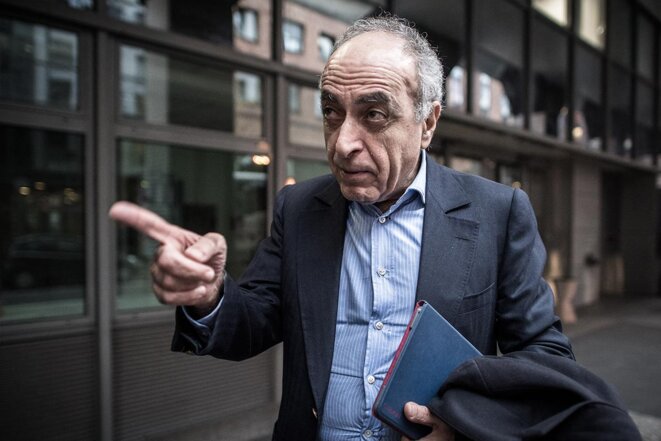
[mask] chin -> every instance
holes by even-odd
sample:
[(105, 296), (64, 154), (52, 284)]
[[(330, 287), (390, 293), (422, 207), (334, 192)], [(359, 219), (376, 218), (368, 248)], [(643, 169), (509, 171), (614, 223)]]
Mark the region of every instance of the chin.
[(369, 204), (377, 202), (379, 199), (378, 195), (370, 194), (374, 192), (365, 191), (365, 189), (358, 189), (341, 185), (341, 191), (344, 197), (348, 200), (365, 204)]

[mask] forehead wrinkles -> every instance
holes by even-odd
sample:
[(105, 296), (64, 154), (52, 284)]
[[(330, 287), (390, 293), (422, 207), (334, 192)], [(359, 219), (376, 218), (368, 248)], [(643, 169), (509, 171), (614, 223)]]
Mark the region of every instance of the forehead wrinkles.
[(345, 88), (352, 89), (364, 87), (380, 87), (391, 90), (402, 89), (408, 93), (411, 97), (415, 97), (415, 84), (412, 84), (411, 79), (396, 70), (382, 66), (360, 66), (354, 65), (348, 68), (336, 63), (331, 63), (323, 73), (321, 81), (322, 88), (328, 86), (332, 88)]

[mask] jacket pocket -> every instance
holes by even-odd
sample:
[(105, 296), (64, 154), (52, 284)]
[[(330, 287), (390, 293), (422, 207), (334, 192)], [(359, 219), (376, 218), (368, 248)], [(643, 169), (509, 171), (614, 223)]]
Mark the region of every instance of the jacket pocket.
[(467, 314), (492, 304), (494, 300), (494, 292), (497, 284), (493, 281), (489, 286), (479, 292), (465, 295), (460, 305), (458, 313), (461, 315)]

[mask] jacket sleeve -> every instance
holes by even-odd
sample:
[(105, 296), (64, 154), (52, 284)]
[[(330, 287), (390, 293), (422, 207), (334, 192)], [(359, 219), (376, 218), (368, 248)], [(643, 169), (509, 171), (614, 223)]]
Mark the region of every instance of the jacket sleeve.
[(256, 355), (280, 342), (282, 338), (281, 319), (281, 277), (282, 245), (284, 225), (284, 204), (287, 187), (277, 195), (270, 235), (260, 243), (254, 257), (238, 283), (230, 275), (226, 276), (222, 289), (222, 303), (215, 318), (210, 335), (205, 335), (189, 321), (181, 308), (177, 308), (176, 317), (176, 324), (171, 350), (203, 355), (212, 355), (219, 358), (234, 360), (242, 360)]
[(562, 327), (559, 319), (554, 312), (554, 301), (552, 291), (542, 276), (546, 259), (546, 252), (538, 232), (535, 215), (527, 195), (522, 190), (515, 190), (512, 197), (503, 252), (501, 257), (498, 281), (498, 298), (496, 308), (496, 330), (499, 349), (503, 353), (521, 350), (541, 352), (574, 358), (568, 338), (562, 332)]

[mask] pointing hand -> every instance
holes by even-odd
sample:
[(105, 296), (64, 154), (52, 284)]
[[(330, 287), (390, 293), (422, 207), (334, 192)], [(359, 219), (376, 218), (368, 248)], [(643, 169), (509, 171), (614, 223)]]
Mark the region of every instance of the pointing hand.
[(224, 237), (217, 233), (209, 233), (203, 236), (169, 223), (153, 212), (126, 201), (119, 201), (112, 206), (109, 212), (111, 218), (137, 230), (161, 244), (156, 253), (151, 268), (153, 291), (160, 302), (166, 304), (190, 306), (200, 316), (211, 311), (218, 302), (220, 288), (222, 284), (227, 255), (227, 245)]

